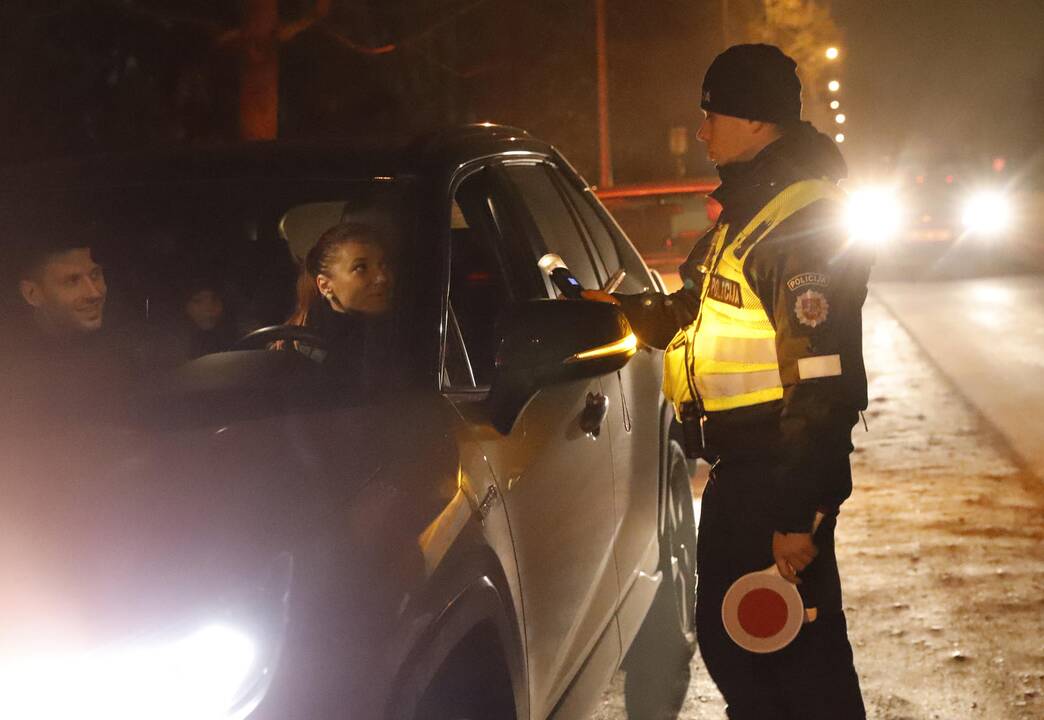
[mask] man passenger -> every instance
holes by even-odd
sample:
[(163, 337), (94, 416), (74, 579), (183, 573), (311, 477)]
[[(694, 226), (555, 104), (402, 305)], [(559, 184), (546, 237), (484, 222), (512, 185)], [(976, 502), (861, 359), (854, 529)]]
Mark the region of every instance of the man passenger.
[(36, 332), (54, 341), (78, 341), (102, 328), (107, 290), (103, 269), (94, 259), (90, 247), (71, 247), (44, 253), (24, 267), (19, 280), (19, 290), (23, 299), (31, 307)]
[(104, 272), (88, 245), (71, 242), (31, 248), (23, 257), (18, 269), (17, 288), (22, 304), (7, 332), (8, 344), (3, 357), (4, 372), (2, 381), (15, 408), (26, 402), (51, 418), (61, 415), (71, 419), (83, 408), (82, 402), (94, 404), (111, 398), (116, 385), (127, 379), (127, 355), (116, 350), (110, 333), (103, 331), (107, 294)]

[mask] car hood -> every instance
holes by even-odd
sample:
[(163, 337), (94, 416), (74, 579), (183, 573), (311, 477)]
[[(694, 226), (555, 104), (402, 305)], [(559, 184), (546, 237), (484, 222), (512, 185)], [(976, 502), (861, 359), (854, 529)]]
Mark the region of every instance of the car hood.
[(5, 627), (22, 635), (63, 633), (86, 639), (128, 637), (161, 632), (201, 618), (219, 617), (246, 602), (269, 582), (279, 557), (299, 553), (331, 522), (343, 522), (342, 511), (376, 475), (381, 465), (380, 444), (373, 431), (373, 408), (360, 407), (348, 410), (282, 415), (224, 424), (220, 421), (191, 428), (128, 429), (105, 425), (49, 432), (7, 443), (0, 524), (0, 612), (4, 613)]

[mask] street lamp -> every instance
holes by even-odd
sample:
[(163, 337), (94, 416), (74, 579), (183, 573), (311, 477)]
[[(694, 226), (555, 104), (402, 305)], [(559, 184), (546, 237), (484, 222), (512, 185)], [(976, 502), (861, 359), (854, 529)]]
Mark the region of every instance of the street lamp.
[(838, 100), (835, 100), (831, 101), (829, 106), (831, 110), (836, 110), (839, 108), (840, 104)]
[(846, 120), (846, 117), (844, 113), (839, 113), (835, 115), (835, 122), (838, 124), (844, 124)]
[(832, 46), (825, 49), (825, 55), (826, 59), (831, 60), (837, 59), (839, 55), (839, 51), (837, 47)]
[(835, 80), (831, 80), (828, 84), (828, 91), (836, 93), (840, 89), (840, 85), (839, 81)]
[(845, 135), (842, 133), (837, 133), (834, 138), (836, 143), (840, 144), (844, 142), (845, 140)]

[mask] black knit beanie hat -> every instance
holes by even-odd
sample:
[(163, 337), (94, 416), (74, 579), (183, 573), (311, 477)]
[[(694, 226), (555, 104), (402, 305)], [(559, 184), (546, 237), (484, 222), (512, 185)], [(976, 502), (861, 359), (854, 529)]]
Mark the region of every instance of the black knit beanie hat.
[(792, 124), (800, 121), (801, 103), (801, 84), (796, 72), (796, 63), (776, 46), (764, 44), (743, 44), (730, 47), (716, 57), (709, 67), (703, 80), (701, 106), (706, 111), (747, 119), (782, 124)]

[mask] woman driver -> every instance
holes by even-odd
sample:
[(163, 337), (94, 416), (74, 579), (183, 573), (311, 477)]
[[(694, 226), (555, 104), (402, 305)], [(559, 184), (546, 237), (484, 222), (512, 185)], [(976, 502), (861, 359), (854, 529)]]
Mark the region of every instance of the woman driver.
[[(394, 283), (384, 240), (372, 226), (358, 223), (341, 223), (326, 230), (306, 255), (303, 274), (298, 283), (298, 306), (288, 323), (309, 328), (323, 339), (324, 365), (344, 372), (356, 372), (372, 364), (365, 359), (379, 347), (379, 338), (385, 331), (383, 319), (390, 306)], [(304, 347), (297, 348), (313, 357), (315, 353)]]

